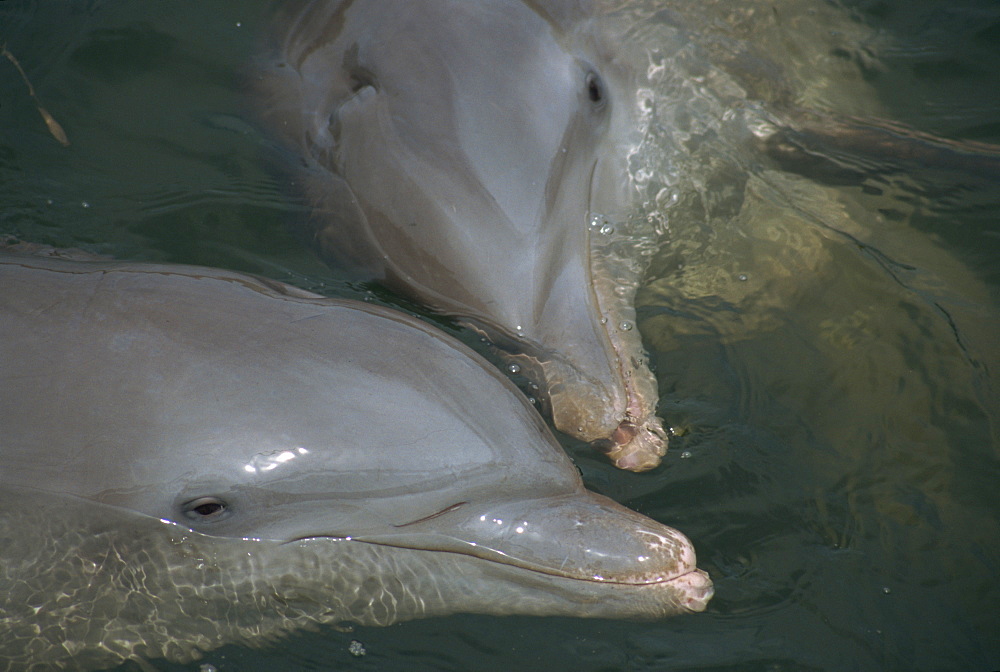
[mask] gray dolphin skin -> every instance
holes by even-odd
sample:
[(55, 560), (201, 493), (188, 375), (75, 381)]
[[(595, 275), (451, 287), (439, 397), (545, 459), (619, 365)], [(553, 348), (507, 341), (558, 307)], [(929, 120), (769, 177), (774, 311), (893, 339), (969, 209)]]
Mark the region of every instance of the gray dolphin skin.
[(537, 394), (559, 430), (599, 447), (619, 467), (639, 471), (656, 467), (665, 451), (667, 437), (656, 411), (659, 393), (635, 325), (633, 301), (638, 275), (635, 258), (615, 258), (596, 240), (630, 215), (629, 154), (638, 133), (635, 70), (618, 62), (619, 50), (590, 28), (590, 3), (576, 1), (354, 0), (286, 4), (278, 23), (275, 56), (262, 70), (263, 116), (296, 156), (300, 181), (316, 207), (311, 231), (322, 254), (341, 265), (351, 265), (480, 330), (539, 388)]
[(119, 262), (83, 262), (10, 254), (0, 256), (0, 669), (89, 669), (161, 658), (184, 662), (225, 643), (263, 644), (297, 628), (348, 621), (371, 626), (456, 612), (607, 617), (656, 617), (704, 609), (713, 592), (709, 577), (695, 566), (694, 548), (682, 534), (584, 489), (576, 470), (532, 407), (501, 373), (462, 344), (408, 316), (363, 303), (322, 298), (281, 284), (222, 270)]

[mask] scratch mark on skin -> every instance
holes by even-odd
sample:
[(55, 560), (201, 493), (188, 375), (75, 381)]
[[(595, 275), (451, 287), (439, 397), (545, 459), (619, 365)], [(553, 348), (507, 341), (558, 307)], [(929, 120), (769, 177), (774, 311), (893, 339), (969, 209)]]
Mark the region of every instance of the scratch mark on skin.
[(469, 502), (463, 501), (451, 505), (439, 511), (415, 520), (392, 526), (397, 528), (401, 528), (427, 521), (443, 515), (455, 510), (468, 503)]
[(304, 317), (294, 320), (289, 323), (296, 324), (307, 320), (311, 320), (316, 318), (323, 317), (323, 313), (317, 313), (317, 314)]

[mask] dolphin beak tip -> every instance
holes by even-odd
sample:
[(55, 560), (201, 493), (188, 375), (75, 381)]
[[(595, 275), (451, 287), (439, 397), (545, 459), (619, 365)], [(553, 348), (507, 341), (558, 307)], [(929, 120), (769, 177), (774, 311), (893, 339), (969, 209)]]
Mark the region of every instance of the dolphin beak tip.
[(683, 596), (679, 605), (688, 612), (703, 612), (714, 595), (714, 585), (707, 573), (699, 569), (695, 569), (671, 581)]
[(667, 449), (667, 440), (665, 432), (661, 429), (658, 419), (654, 417), (640, 425), (629, 419), (623, 421), (610, 439), (595, 443), (619, 469), (637, 472), (648, 471), (658, 466)]

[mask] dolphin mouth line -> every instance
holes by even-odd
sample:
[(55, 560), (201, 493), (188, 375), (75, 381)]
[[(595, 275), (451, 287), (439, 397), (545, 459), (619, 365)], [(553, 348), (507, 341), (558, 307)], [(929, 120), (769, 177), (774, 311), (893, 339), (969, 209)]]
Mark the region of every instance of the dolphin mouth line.
[[(666, 451), (667, 435), (646, 394), (637, 388), (635, 374), (641, 374), (642, 367), (636, 360), (642, 349), (641, 339), (633, 336), (634, 343), (630, 344), (623, 339), (621, 331), (627, 322), (629, 331), (637, 327), (634, 314), (635, 287), (625, 294), (620, 294), (611, 288), (616, 279), (605, 258), (604, 265), (594, 238), (592, 221), (588, 221), (587, 234), (587, 258), (590, 283), (597, 309), (599, 323), (615, 358), (615, 365), (624, 390), (624, 410), (618, 424), (609, 436), (590, 442), (593, 447), (606, 455), (620, 468), (636, 471), (644, 471), (657, 467)], [(594, 202), (595, 184), (600, 158), (596, 158), (592, 164), (589, 183), (588, 204), (588, 219), (592, 219), (598, 212)]]
[[(683, 582), (695, 575), (704, 575), (703, 571), (693, 566), (684, 571), (669, 575), (653, 575), (649, 579), (627, 580), (608, 578), (595, 574), (590, 577), (578, 576), (540, 565), (519, 561), (512, 556), (494, 549), (486, 549), (489, 553), (475, 553), (453, 548), (444, 548), (422, 547), (414, 544), (392, 543), (344, 535), (331, 535), (317, 534), (298, 537), (282, 542), (282, 545), (318, 540), (345, 541), (379, 546), (437, 553), (446, 553), (465, 556), (530, 572), (568, 580), (605, 585), (616, 585), (638, 587), (661, 587)], [(480, 549), (484, 548), (469, 542), (463, 542), (469, 544), (470, 548)]]
[[(619, 298), (617, 306), (614, 295), (608, 297), (603, 284), (597, 281), (602, 278), (607, 282), (613, 279), (601, 276), (602, 269), (595, 266), (597, 252), (590, 224), (588, 220), (587, 237), (587, 271), (597, 310), (601, 331), (607, 339), (615, 358), (616, 367), (625, 392), (625, 414), (616, 428), (609, 437), (593, 441), (592, 445), (602, 452), (610, 454), (619, 446), (629, 443), (638, 431), (637, 418), (632, 415), (633, 408), (641, 407), (641, 401), (636, 399), (635, 391), (623, 364), (624, 349), (614, 327), (615, 320), (612, 316), (625, 301), (624, 297)], [(588, 219), (593, 217), (596, 212), (594, 203), (595, 181), (600, 157), (592, 162), (588, 184)]]

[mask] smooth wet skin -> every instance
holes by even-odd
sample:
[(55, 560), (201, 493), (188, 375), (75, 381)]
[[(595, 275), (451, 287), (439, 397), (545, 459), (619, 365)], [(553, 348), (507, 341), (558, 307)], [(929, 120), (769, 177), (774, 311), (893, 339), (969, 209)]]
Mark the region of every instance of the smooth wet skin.
[(590, 25), (586, 3), (440, 0), (422, 2), (358, 0), (293, 3), (277, 21), (277, 55), (264, 69), (262, 89), (264, 116), (296, 155), (294, 162), (315, 207), (314, 239), (323, 254), (341, 264), (352, 265), (483, 331), (532, 380), (558, 429), (603, 449), (619, 467), (642, 471), (657, 466), (666, 448), (666, 435), (656, 414), (658, 388), (645, 360), (632, 302), (636, 274), (608, 256), (595, 239), (632, 211), (627, 157), (638, 133), (634, 72), (616, 62), (618, 47), (603, 43)]
[(684, 535), (584, 489), (574, 468), (532, 409), (502, 375), (462, 345), (412, 319), (384, 308), (317, 297), (290, 287), (217, 269), (0, 256), (0, 424), (3, 428), (0, 479), (0, 661), (15, 671), (36, 664), (86, 669), (137, 657), (186, 660), (229, 641), (253, 642), (312, 623), (347, 621), (376, 625), (453, 612), (620, 617), (651, 617), (703, 609), (713, 591)]

